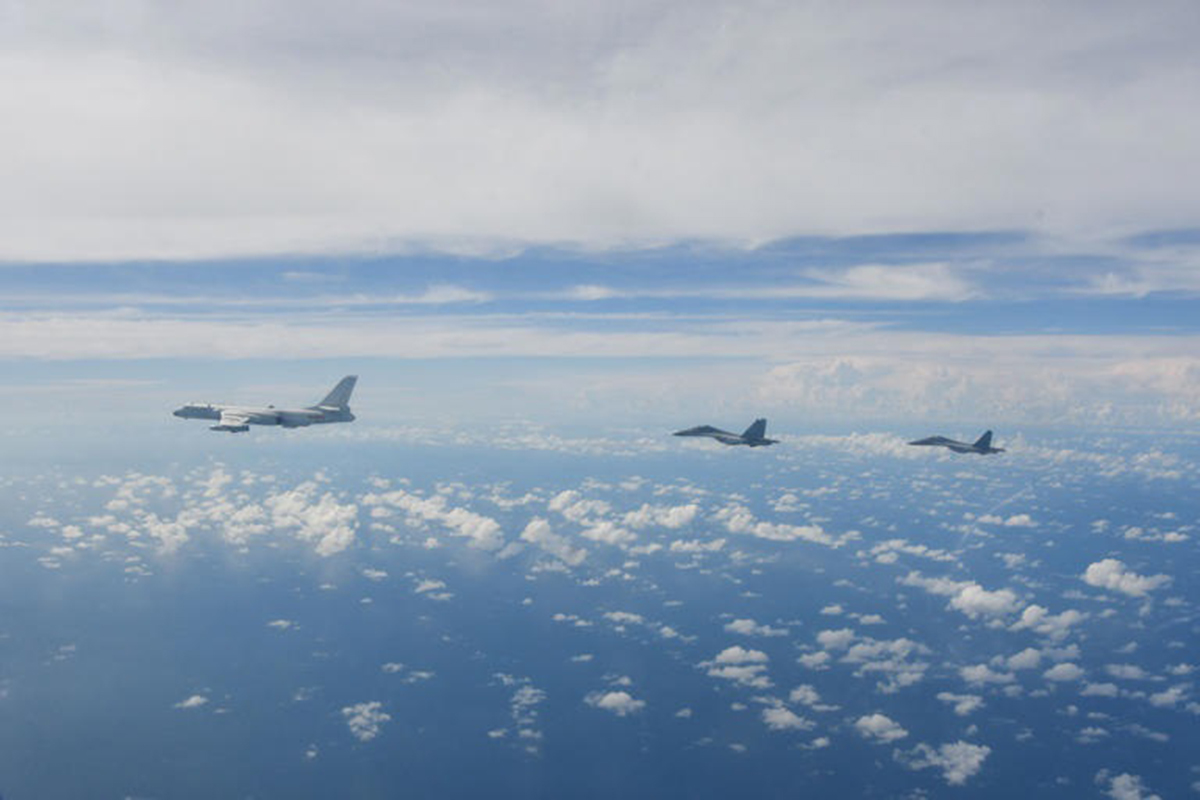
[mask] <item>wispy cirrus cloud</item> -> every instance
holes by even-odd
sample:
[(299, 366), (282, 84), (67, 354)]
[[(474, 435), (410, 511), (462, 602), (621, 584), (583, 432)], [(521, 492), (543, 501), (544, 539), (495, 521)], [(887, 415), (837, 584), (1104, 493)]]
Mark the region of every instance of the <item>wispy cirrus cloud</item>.
[(863, 264), (840, 269), (826, 268), (796, 269), (796, 276), (780, 275), (773, 283), (753, 286), (714, 282), (699, 287), (695, 282), (658, 288), (590, 284), (574, 286), (562, 291), (546, 293), (546, 297), (563, 300), (590, 301), (647, 298), (659, 299), (768, 300), (773, 301), (807, 299), (836, 300), (863, 300), (893, 302), (929, 301), (954, 302), (975, 298), (984, 291), (964, 275), (964, 269), (949, 263)]

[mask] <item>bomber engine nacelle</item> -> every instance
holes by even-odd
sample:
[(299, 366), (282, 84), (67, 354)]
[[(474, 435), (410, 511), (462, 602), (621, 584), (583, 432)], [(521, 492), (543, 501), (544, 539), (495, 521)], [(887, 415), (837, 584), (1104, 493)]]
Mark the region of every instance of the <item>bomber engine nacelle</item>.
[(223, 431), (232, 433), (245, 432), (249, 431), (249, 424), (243, 424), (241, 425), (221, 425), (211, 426), (209, 430), (218, 431)]

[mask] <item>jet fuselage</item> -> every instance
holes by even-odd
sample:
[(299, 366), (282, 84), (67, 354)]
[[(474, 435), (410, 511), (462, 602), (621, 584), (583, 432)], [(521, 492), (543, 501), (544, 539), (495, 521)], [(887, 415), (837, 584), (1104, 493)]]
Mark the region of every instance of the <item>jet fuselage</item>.
[(968, 443), (941, 436), (933, 436), (907, 443), (914, 446), (938, 446), (945, 447), (953, 452), (984, 455), (1005, 452), (1004, 448), (996, 448), (991, 446), (992, 431), (988, 431), (974, 443)]
[(766, 446), (778, 443), (778, 440), (769, 439), (765, 437), (766, 420), (758, 420), (753, 424), (742, 434), (737, 434), (708, 425), (698, 426), (676, 432), (672, 435), (684, 437), (705, 437), (714, 439), (722, 444), (731, 446), (742, 445), (752, 447)]

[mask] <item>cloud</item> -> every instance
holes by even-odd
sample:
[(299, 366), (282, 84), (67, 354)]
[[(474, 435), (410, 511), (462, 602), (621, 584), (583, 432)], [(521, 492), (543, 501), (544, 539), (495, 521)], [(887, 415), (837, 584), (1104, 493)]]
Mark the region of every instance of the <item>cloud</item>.
[(831, 657), (827, 651), (818, 651), (820, 652), (804, 654), (797, 658), (798, 663), (809, 669), (816, 670), (827, 670)]
[(461, 507), (451, 507), (444, 495), (425, 496), (399, 489), (381, 494), (371, 493), (362, 496), (363, 504), (370, 507), (390, 507), (403, 511), (411, 522), (416, 524), (431, 523), (443, 526), (454, 536), (465, 538), (472, 547), (488, 551), (497, 551), (505, 544), (501, 527), (496, 520)]
[(1085, 676), (1086, 672), (1078, 666), (1072, 663), (1064, 662), (1055, 665), (1043, 673), (1043, 677), (1047, 680), (1055, 682), (1068, 682), (1080, 680)]
[(823, 648), (833, 650), (847, 649), (856, 637), (855, 633), (852, 629), (846, 628), (834, 630), (824, 630), (819, 632), (816, 637), (818, 642)]
[(766, 663), (769, 659), (766, 653), (758, 650), (749, 650), (737, 645), (727, 648), (719, 653), (714, 659), (715, 663), (720, 664)]
[(608, 520), (591, 523), (580, 532), (581, 537), (597, 542), (614, 546), (627, 546), (638, 539), (636, 535)]
[(769, 657), (762, 651), (746, 649), (736, 645), (726, 648), (710, 661), (701, 662), (701, 666), (706, 667), (709, 676), (731, 681), (740, 685), (756, 688), (769, 688), (772, 684), (766, 673)]
[(1083, 580), (1089, 585), (1099, 588), (1118, 591), (1133, 597), (1142, 597), (1154, 590), (1170, 584), (1172, 579), (1166, 575), (1142, 576), (1128, 569), (1124, 563), (1116, 559), (1109, 558), (1090, 564), (1083, 575)]
[(819, 282), (816, 286), (789, 291), (784, 287), (781, 292), (782, 296), (797, 296), (913, 301), (924, 300), (959, 301), (969, 299), (974, 293), (968, 282), (949, 264), (941, 263), (898, 265), (860, 265), (839, 271), (823, 269), (806, 271), (808, 276)]
[(1074, 610), (1068, 610), (1056, 615), (1050, 615), (1047, 609), (1041, 606), (1034, 604), (1026, 607), (1023, 611), (1019, 621), (1010, 626), (1010, 630), (1031, 629), (1055, 641), (1059, 641), (1067, 636), (1070, 631), (1071, 627), (1081, 622), (1087, 618), (1087, 614)]
[(995, 672), (987, 664), (980, 664), (960, 668), (959, 673), (963, 680), (972, 685), (999, 684), (1006, 684), (1015, 682), (1015, 676), (1010, 673), (1003, 673)]
[(977, 695), (961, 695), (948, 692), (941, 692), (936, 697), (941, 701), (952, 705), (955, 714), (959, 716), (966, 716), (984, 706), (983, 698)]
[(623, 691), (611, 691), (607, 692), (595, 692), (588, 694), (585, 698), (585, 702), (592, 707), (611, 712), (621, 717), (636, 713), (645, 708), (647, 702), (633, 698), (629, 693)]
[(1128, 680), (1145, 680), (1151, 677), (1141, 666), (1130, 664), (1109, 664), (1105, 666), (1105, 671), (1113, 677)]
[(903, 637), (892, 640), (878, 640), (865, 637), (850, 646), (840, 661), (857, 666), (854, 675), (861, 676), (878, 674), (884, 677), (876, 686), (881, 692), (889, 694), (919, 683), (923, 678), (930, 664), (917, 658), (921, 655), (928, 654), (930, 650), (923, 645)]
[(900, 554), (910, 555), (937, 561), (947, 562), (955, 560), (955, 556), (943, 550), (929, 547), (921, 544), (912, 544), (904, 539), (890, 539), (874, 545), (867, 551), (861, 551), (859, 555), (872, 557), (877, 563), (888, 564), (898, 562)]
[(1096, 777), (1097, 783), (1108, 783), (1108, 788), (1106, 794), (1113, 800), (1163, 800), (1160, 796), (1151, 792), (1140, 776), (1123, 773), (1111, 777), (1107, 770), (1101, 770)]
[(975, 518), (976, 523), (999, 525), (1007, 527), (1036, 527), (1037, 523), (1027, 514), (1019, 514), (1010, 516), (1005, 518), (994, 515), (986, 514)]
[(756, 688), (769, 688), (771, 684), (767, 674), (767, 667), (762, 664), (743, 664), (743, 666), (709, 666), (708, 673), (713, 678), (719, 678), (730, 681), (743, 686), (750, 686)]
[(1007, 589), (989, 591), (976, 584), (971, 584), (962, 588), (950, 601), (950, 606), (973, 618), (984, 616), (1000, 616), (1012, 613), (1019, 608), (1020, 602), (1015, 593)]
[(1010, 670), (1031, 669), (1037, 668), (1041, 662), (1042, 654), (1039, 650), (1032, 648), (1027, 648), (1007, 658), (1004, 662)]
[(907, 753), (896, 752), (896, 758), (911, 769), (940, 768), (947, 783), (954, 786), (962, 785), (980, 771), (991, 750), (988, 746), (970, 744), (964, 741), (959, 741), (954, 743), (944, 744), (935, 749), (923, 743)]
[(175, 704), (172, 708), (181, 709), (193, 709), (201, 707), (207, 704), (209, 700), (206, 696), (198, 694), (194, 694)]
[(369, 701), (342, 708), (341, 712), (353, 736), (362, 742), (367, 742), (377, 737), (381, 731), (384, 724), (391, 720), (391, 716), (382, 710), (382, 703), (378, 701)]
[(908, 736), (908, 731), (887, 716), (879, 713), (873, 713), (859, 718), (854, 724), (856, 730), (865, 738), (873, 740), (878, 743), (885, 744)]
[(960, 611), (973, 619), (981, 617), (999, 617), (1013, 613), (1020, 608), (1020, 602), (1015, 593), (1007, 589), (992, 591), (987, 590), (975, 582), (962, 582), (944, 578), (926, 578), (918, 572), (912, 572), (897, 581), (903, 585), (920, 587), (932, 594), (950, 597), (949, 607)]
[(678, 529), (693, 523), (699, 512), (699, 506), (695, 504), (687, 504), (675, 506), (664, 506), (644, 504), (638, 509), (627, 513), (622, 518), (623, 523), (629, 527), (642, 528), (653, 526), (671, 529)]
[(557, 512), (573, 522), (584, 523), (599, 516), (603, 516), (611, 511), (611, 504), (604, 500), (583, 498), (578, 490), (565, 490), (552, 497), (546, 506), (551, 510)]
[(1158, 708), (1172, 708), (1188, 697), (1190, 689), (1190, 685), (1175, 685), (1163, 691), (1154, 693), (1149, 696), (1148, 700), (1151, 705)]
[[(813, 434), (796, 437), (789, 440), (789, 444), (806, 448), (823, 449), (831, 448), (861, 456), (880, 456), (913, 460), (923, 457), (918, 448), (911, 447), (903, 437), (888, 433), (852, 433), (844, 435), (829, 435)], [(832, 389), (850, 383), (857, 377), (853, 366), (839, 359), (831, 361), (794, 364), (787, 368), (775, 368), (768, 375), (764, 393), (773, 393), (777, 388), (787, 394), (791, 388), (802, 391), (807, 373), (817, 373), (810, 376), (822, 381), (821, 385)], [(824, 398), (812, 395), (807, 398), (814, 403), (824, 404)]]
[(281, 529), (295, 528), (298, 539), (315, 543), (315, 551), (322, 556), (331, 556), (348, 548), (354, 543), (357, 526), (357, 505), (350, 503), (340, 503), (332, 492), (321, 493), (317, 482), (308, 481), (291, 490), (269, 495), (263, 500), (263, 505), (270, 513), (273, 527)]
[(836, 538), (827, 533), (818, 525), (799, 526), (783, 523), (776, 523), (758, 520), (748, 508), (736, 503), (720, 508), (713, 517), (724, 524), (731, 533), (746, 534), (759, 538), (774, 541), (794, 541), (801, 540), (837, 548), (849, 538), (855, 538), (847, 534)]
[(728, 540), (723, 538), (706, 541), (696, 539), (688, 540), (675, 540), (670, 543), (669, 550), (674, 553), (695, 553), (716, 552), (724, 548)]
[[(837, 347), (820, 336), (810, 337), (800, 346), (780, 341), (773, 352), (779, 360), (760, 381), (761, 404), (779, 405), (794, 413), (843, 420), (910, 418), (962, 419), (980, 416), (1051, 422), (1121, 421), (1140, 426), (1151, 420), (1192, 420), (1197, 416), (1194, 399), (1200, 398), (1200, 365), (1194, 348), (1178, 347), (1190, 335), (1182, 333), (1169, 336), (1057, 335), (973, 336), (956, 333), (848, 330), (837, 336)], [(875, 441), (858, 441), (855, 446), (909, 459), (930, 457), (896, 437), (878, 436)], [(1187, 362), (1189, 367), (1162, 368), (1164, 380), (1138, 380), (1124, 375), (1124, 364)], [(1022, 387), (1035, 377), (1045, 389), (1034, 397)], [(1041, 449), (1031, 442), (1022, 444), (1021, 453)], [(1051, 354), (1044, 348), (1053, 341), (1057, 349)], [(1026, 523), (1019, 514), (1013, 522)]]
[(725, 625), (725, 630), (729, 632), (750, 636), (778, 637), (788, 635), (788, 630), (783, 628), (773, 628), (768, 625), (761, 625), (757, 623), (752, 619), (736, 619)]
[(789, 702), (801, 704), (819, 711), (828, 711), (835, 710), (836, 707), (822, 703), (819, 693), (813, 686), (805, 684), (797, 687), (790, 692), (788, 698)]
[(1184, 249), (1183, 263), (1155, 262), (1151, 256), (1138, 263), (1131, 264), (1123, 268), (1114, 269), (1092, 277), (1081, 291), (1090, 294), (1143, 298), (1153, 293), (1180, 292), (1192, 294), (1200, 291), (1200, 279), (1193, 266), (1194, 253)]
[(520, 540), (532, 543), (564, 563), (573, 566), (579, 565), (587, 557), (587, 550), (572, 546), (566, 538), (554, 533), (548, 521), (541, 517), (530, 520), (525, 527), (520, 536)]
[(796, 714), (783, 706), (774, 706), (763, 710), (762, 718), (767, 727), (773, 731), (810, 730), (815, 727), (814, 723)]
[[(549, 6), (521, 0), (498, 7), (357, 3), (351, 13), (258, 0), (247, 7), (116, 7), (91, 21), (41, 3), (22, 6), (27, 23), (5, 31), (5, 105), (27, 109), (0, 141), (5, 176), (0, 259), (169, 258), (350, 249), (391, 250), (412, 242), (578, 241), (596, 245), (705, 236), (755, 241), (797, 233), (996, 229), (1108, 230), (1141, 223), (1167, 227), (1194, 221), (1194, 112), (1176, 98), (1196, 93), (1187, 44), (1160, 32), (1193, 30), (1186, 8), (1165, 6), (1150, 18), (1121, 5), (983, 9), (933, 1), (912, 14), (880, 1), (850, 8), (749, 2), (733, 13), (717, 2)], [(875, 284), (904, 295), (956, 287), (931, 268), (897, 279), (865, 272), (828, 280), (833, 290), (866, 292)], [(68, 138), (84, 125), (86, 142)]]
[(539, 713), (538, 708), (547, 698), (547, 692), (530, 684), (528, 678), (519, 678), (498, 672), (495, 677), (506, 687), (517, 686), (510, 699), (510, 714), (517, 732), (517, 740), (524, 751), (532, 755), (539, 754), (543, 734), (539, 725)]

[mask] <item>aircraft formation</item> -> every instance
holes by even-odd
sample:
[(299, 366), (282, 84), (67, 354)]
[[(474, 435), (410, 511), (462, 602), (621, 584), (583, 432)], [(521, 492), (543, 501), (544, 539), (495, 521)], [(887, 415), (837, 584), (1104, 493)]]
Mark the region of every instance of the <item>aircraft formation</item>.
[[(251, 425), (278, 426), (286, 428), (296, 428), (319, 424), (351, 422), (356, 419), (348, 404), (358, 379), (356, 375), (348, 375), (341, 379), (329, 393), (315, 405), (292, 409), (269, 406), (246, 406), (205, 403), (189, 403), (175, 410), (172, 415), (181, 418), (215, 420), (217, 424), (210, 426), (210, 430), (237, 433), (248, 432)], [(758, 418), (744, 432), (738, 434), (709, 425), (702, 425), (674, 432), (673, 436), (710, 438), (728, 446), (764, 447), (780, 442), (766, 437), (766, 418)], [(954, 452), (984, 455), (1006, 452), (1003, 448), (992, 447), (992, 431), (988, 430), (972, 444), (937, 435), (909, 442), (912, 446), (941, 446)]]
[[(740, 435), (708, 425), (702, 425), (676, 432), (672, 435), (684, 437), (707, 437), (729, 446), (742, 445), (753, 447), (767, 446), (779, 442), (765, 437), (767, 419), (759, 418)], [(908, 442), (911, 446), (938, 446), (945, 447), (953, 452), (986, 455), (1005, 452), (1004, 448), (992, 447), (993, 432), (989, 429), (973, 443), (963, 442), (939, 435)]]

